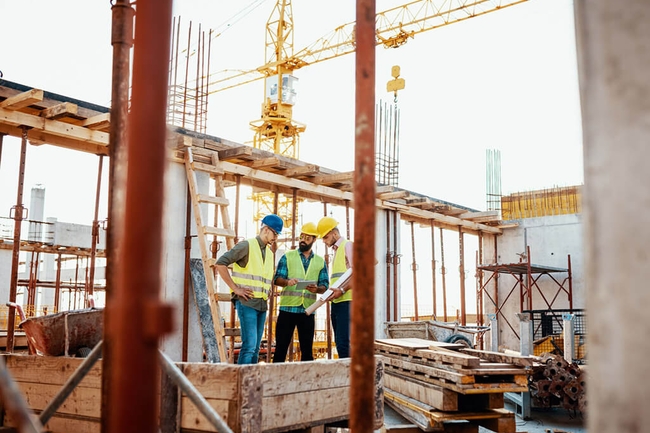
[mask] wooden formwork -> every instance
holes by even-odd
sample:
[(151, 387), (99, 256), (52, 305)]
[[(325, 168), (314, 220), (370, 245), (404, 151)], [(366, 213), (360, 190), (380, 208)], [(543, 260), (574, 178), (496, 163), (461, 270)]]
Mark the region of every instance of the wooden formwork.
[[(293, 363), (244, 365), (197, 363), (176, 363), (179, 368), (234, 432), (248, 433), (261, 432), (281, 432), (314, 427), (349, 419), (350, 359)], [(38, 415), (49, 403), (83, 360), (79, 358), (3, 355), (8, 369), (31, 409)], [(95, 433), (100, 431), (101, 403), (101, 361), (99, 361), (74, 390), (45, 427), (53, 433)], [(212, 432), (216, 431), (188, 398), (181, 395), (178, 406), (179, 431), (189, 433)], [(383, 422), (383, 365), (378, 359), (376, 379), (377, 399), (375, 413), (375, 425), (379, 428)], [(2, 426), (16, 426), (9, 414), (4, 414)]]

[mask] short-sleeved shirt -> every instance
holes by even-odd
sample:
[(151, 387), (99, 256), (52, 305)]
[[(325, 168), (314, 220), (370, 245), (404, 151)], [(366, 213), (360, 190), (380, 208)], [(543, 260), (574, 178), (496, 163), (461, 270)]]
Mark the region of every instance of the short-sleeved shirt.
[[(275, 282), (277, 278), (289, 279), (288, 274), (288, 269), (286, 255), (283, 255), (279, 261), (273, 281)], [(317, 283), (318, 286), (324, 286), (326, 289), (329, 288), (329, 277), (326, 263), (324, 263), (323, 268), (320, 270)], [(280, 306), (279, 310), (293, 313), (305, 313), (305, 308), (302, 306)], [(299, 255), (301, 259), (305, 272), (307, 271), (311, 260), (314, 256), (313, 250), (311, 251), (309, 256), (307, 259), (301, 252)]]
[[(229, 266), (234, 263), (236, 263), (240, 266), (245, 268), (248, 263), (249, 247), (248, 239), (238, 243), (231, 249), (218, 258), (216, 264), (219, 265)], [(268, 305), (266, 300), (259, 298), (252, 298), (248, 300), (245, 300), (237, 295), (233, 292), (231, 295), (231, 301), (239, 301), (242, 305), (261, 311), (268, 311)], [(255, 239), (258, 241), (261, 251), (263, 260), (265, 260), (266, 246), (258, 235)]]

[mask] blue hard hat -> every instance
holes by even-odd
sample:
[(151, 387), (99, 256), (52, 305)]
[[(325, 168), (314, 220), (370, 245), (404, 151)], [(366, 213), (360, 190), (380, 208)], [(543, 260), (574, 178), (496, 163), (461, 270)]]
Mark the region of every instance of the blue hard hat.
[(284, 225), (282, 218), (275, 214), (269, 214), (262, 219), (262, 224), (267, 226), (274, 230), (275, 232), (279, 234), (282, 232)]

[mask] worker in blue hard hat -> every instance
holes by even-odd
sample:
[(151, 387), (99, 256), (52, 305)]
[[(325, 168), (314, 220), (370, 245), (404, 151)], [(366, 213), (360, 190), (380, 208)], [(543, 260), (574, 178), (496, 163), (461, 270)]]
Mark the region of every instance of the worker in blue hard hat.
[[(342, 236), (338, 228), (338, 223), (334, 218), (326, 216), (320, 219), (317, 226), (317, 230), (320, 237), (326, 245), (334, 250), (334, 256), (330, 266), (331, 274), (330, 285), (333, 286), (338, 280), (348, 269), (352, 268), (353, 260), (353, 242), (346, 239)], [(331, 301), (331, 316), (332, 326), (334, 333), (336, 348), (339, 358), (348, 358), (350, 355), (350, 331), (352, 288), (345, 285), (341, 285), (334, 290), (332, 295), (327, 299)]]
[(300, 347), (301, 361), (313, 361), (313, 343), (315, 331), (315, 314), (305, 315), (305, 310), (316, 302), (317, 295), (325, 292), (329, 286), (329, 277), (326, 263), (323, 257), (314, 253), (312, 248), (318, 237), (317, 226), (312, 222), (308, 222), (301, 227), (298, 249), (287, 251), (279, 260), (274, 279), (274, 284), (283, 288), (280, 294), (279, 305), (279, 312), (276, 324), (276, 342), (273, 363), (284, 362), (295, 331), (297, 328)]
[[(267, 303), (274, 272), (274, 257), (270, 246), (275, 243), (284, 226), (282, 218), (274, 214), (269, 214), (263, 218), (260, 232), (256, 237), (239, 242), (230, 250), (225, 253), (217, 260), (216, 267), (218, 273), (230, 289), (232, 299), (240, 321), (242, 345), (239, 355), (238, 364), (254, 364), (258, 362), (260, 348), (268, 307)], [(227, 268), (232, 264), (232, 276)]]

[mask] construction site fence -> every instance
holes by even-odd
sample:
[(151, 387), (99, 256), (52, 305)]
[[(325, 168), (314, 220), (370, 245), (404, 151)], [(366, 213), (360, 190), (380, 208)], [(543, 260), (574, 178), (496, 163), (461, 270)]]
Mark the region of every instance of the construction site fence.
[(587, 332), (586, 313), (584, 309), (556, 309), (552, 310), (524, 310), (523, 313), (529, 313), (533, 328), (534, 355), (540, 356), (544, 353), (552, 353), (564, 356), (564, 314), (573, 314), (573, 321), (575, 345), (575, 352), (572, 357), (578, 362), (583, 364), (586, 360), (586, 340)]

